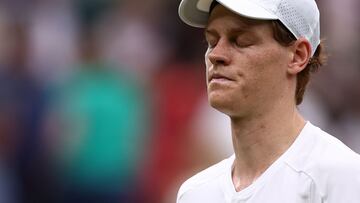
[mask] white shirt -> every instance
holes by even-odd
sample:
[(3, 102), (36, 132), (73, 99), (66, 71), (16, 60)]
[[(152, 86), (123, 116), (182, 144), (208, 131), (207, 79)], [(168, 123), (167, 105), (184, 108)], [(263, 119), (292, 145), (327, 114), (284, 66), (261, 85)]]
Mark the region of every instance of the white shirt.
[(307, 122), (305, 126), (295, 141), (284, 154), (279, 157), (258, 179), (249, 186), (237, 193), (232, 182), (231, 172), (234, 160), (234, 155), (207, 169), (197, 174), (186, 181), (181, 187), (178, 193), (177, 203), (289, 203), (360, 203), (360, 156), (354, 152), (337, 139), (318, 128)]

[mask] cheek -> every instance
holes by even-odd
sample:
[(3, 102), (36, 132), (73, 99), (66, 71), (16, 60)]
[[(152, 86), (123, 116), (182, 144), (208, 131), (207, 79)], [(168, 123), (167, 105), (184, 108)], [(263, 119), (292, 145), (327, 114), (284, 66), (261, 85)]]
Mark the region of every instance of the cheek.
[(246, 67), (248, 68), (247, 73), (247, 83), (244, 87), (244, 96), (258, 92), (259, 94), (266, 95), (270, 94), (280, 87), (285, 86), (284, 82), (286, 81), (286, 66), (282, 59), (282, 54), (281, 50), (270, 48), (264, 51), (253, 54), (249, 54), (246, 58)]
[(258, 66), (261, 67), (261, 71), (263, 79), (267, 82), (271, 84), (268, 85), (285, 85), (287, 76), (286, 69), (287, 71), (286, 59), (281, 49), (269, 49), (268, 52), (265, 52), (263, 57), (263, 61), (259, 62)]

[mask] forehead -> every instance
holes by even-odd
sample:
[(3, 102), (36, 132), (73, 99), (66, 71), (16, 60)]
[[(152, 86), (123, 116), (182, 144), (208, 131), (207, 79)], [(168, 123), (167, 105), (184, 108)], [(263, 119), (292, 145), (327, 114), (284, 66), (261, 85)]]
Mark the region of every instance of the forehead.
[(212, 29), (218, 26), (219, 24), (223, 29), (230, 28), (228, 29), (234, 28), (249, 29), (253, 29), (261, 25), (265, 25), (270, 24), (269, 21), (262, 20), (258, 20), (247, 18), (233, 12), (220, 4), (216, 5), (210, 14), (207, 25), (206, 24), (205, 30)]

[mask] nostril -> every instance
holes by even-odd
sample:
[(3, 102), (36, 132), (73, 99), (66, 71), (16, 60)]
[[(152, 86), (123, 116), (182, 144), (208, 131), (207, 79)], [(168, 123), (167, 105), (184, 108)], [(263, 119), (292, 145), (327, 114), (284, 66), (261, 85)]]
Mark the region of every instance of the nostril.
[(218, 64), (224, 65), (225, 63), (225, 61), (220, 59), (215, 62)]
[(212, 64), (217, 65), (227, 65), (229, 63), (229, 59), (226, 55), (217, 53), (218, 54), (212, 53), (214, 54), (209, 54), (209, 59)]

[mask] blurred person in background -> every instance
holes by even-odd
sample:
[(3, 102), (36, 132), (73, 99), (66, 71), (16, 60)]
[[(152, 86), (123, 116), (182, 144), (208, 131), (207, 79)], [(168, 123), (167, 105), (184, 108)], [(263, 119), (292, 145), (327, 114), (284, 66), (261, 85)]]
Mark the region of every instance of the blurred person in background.
[(97, 6), (97, 3), (102, 5), (101, 0), (94, 5), (80, 2), (79, 9), (81, 28), (79, 39), (80, 61), (79, 65), (75, 68), (73, 73), (54, 90), (52, 98), (53, 103), (49, 115), (51, 130), (48, 138), (53, 152), (56, 170), (58, 174), (58, 180), (61, 188), (60, 201), (65, 203), (132, 202), (141, 201), (141, 192), (138, 188), (138, 174), (141, 167), (141, 161), (145, 152), (149, 122), (147, 112), (148, 104), (145, 90), (138, 81), (133, 78), (131, 74), (103, 60), (100, 56), (96, 32), (96, 24), (101, 15), (102, 7)]
[(101, 20), (101, 29), (98, 30), (101, 32), (101, 41), (102, 57), (108, 60), (116, 63), (120, 66), (125, 66), (129, 72), (133, 73), (142, 83), (151, 83), (151, 78), (157, 71), (161, 67), (169, 52), (168, 47), (169, 45), (163, 40), (168, 36), (164, 36), (159, 27), (159, 19), (162, 19), (163, 12), (153, 12), (168, 3), (158, 2), (163, 0), (142, 1), (140, 4), (138, 1), (130, 0), (124, 0), (122, 1), (117, 1)]
[(304, 119), (297, 107), (302, 102), (306, 86), (311, 73), (318, 69), (324, 62), (323, 45), (320, 41), (319, 11), (315, 1), (311, 0), (238, 1), (224, 0), (182, 0), (179, 9), (180, 18), (190, 26), (204, 28), (204, 33), (208, 46), (205, 56), (208, 98), (211, 106), (230, 117), (234, 155), (204, 170), (187, 180), (180, 188), (177, 199), (178, 203), (203, 202), (329, 202), (358, 202), (360, 198), (357, 189), (360, 185), (360, 156), (340, 141)]
[(74, 6), (73, 0), (34, 0), (36, 3), (24, 2), (29, 13), (26, 22), (28, 24), (29, 36), (29, 47), (30, 51), (28, 54), (30, 68), (36, 78), (40, 82), (46, 87), (50, 84), (63, 79), (66, 76), (71, 73), (74, 64), (78, 58), (77, 48), (78, 42), (77, 36), (79, 25)]
[(9, 15), (1, 33), (6, 36), (6, 41), (2, 41), (2, 49), (5, 56), (0, 63), (0, 118), (1, 158), (4, 162), (3, 166), (7, 168), (14, 177), (8, 179), (14, 182), (8, 186), (13, 189), (19, 202), (39, 202), (50, 201), (51, 187), (48, 177), (46, 162), (46, 158), (44, 153), (41, 135), (41, 128), (44, 114), (45, 102), (45, 93), (42, 87), (34, 78), (28, 65), (28, 54), (29, 50), (28, 43), (28, 25), (23, 21), (13, 18)]

